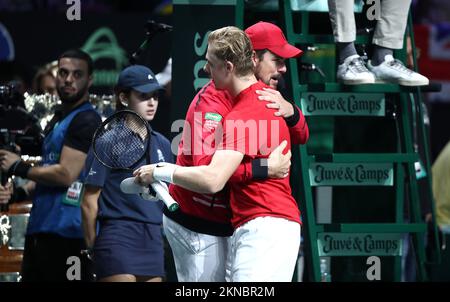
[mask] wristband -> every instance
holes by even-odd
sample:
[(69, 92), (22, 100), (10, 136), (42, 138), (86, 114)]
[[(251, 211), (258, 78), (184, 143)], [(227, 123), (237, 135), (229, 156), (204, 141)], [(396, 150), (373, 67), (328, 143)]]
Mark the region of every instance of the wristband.
[(298, 109), (294, 104), (293, 106), (294, 114), (291, 116), (287, 118), (284, 118), (286, 123), (288, 126), (289, 127), (294, 127), (298, 122), (300, 118), (300, 114)]
[(21, 160), (17, 160), (9, 169), (8, 172), (8, 176), (12, 176), (12, 175), (21, 177), (22, 178), (27, 178), (27, 175), (32, 166), (31, 165), (26, 163)]
[(156, 166), (153, 172), (153, 179), (158, 180), (169, 183), (173, 183), (173, 175), (177, 167), (176, 165), (171, 164), (167, 164), (163, 166)]
[(268, 163), (267, 158), (258, 158), (260, 159), (256, 159), (252, 160), (252, 179), (255, 180), (263, 180), (268, 178)]

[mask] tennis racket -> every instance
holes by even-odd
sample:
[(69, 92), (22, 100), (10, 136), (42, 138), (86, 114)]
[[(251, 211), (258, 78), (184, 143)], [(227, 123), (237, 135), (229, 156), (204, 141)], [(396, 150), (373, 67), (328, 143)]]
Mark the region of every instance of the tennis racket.
[[(133, 111), (127, 110), (123, 110), (115, 113), (106, 119), (94, 133), (93, 142), (93, 150), (95, 156), (99, 162), (110, 169), (130, 171), (134, 170), (133, 166), (145, 158), (150, 162), (149, 150), (151, 145), (151, 133), (150, 126), (146, 120)], [(158, 199), (162, 200), (170, 211), (176, 211), (179, 207), (178, 203), (168, 194), (167, 187), (164, 183), (158, 181), (151, 184), (148, 188), (150, 192), (154, 192)]]

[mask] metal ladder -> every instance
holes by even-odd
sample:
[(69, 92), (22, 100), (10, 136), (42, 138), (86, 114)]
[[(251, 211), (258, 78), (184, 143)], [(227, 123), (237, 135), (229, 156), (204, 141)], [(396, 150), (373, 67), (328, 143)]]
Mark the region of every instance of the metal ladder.
[[(397, 152), (373, 153), (339, 153), (331, 152), (315, 154), (307, 145), (293, 147), (292, 182), (293, 193), (299, 203), (302, 214), (305, 261), (307, 265), (310, 281), (321, 281), (320, 261), (321, 257), (348, 256), (394, 256), (394, 281), (400, 281), (401, 274), (402, 234), (411, 233), (416, 260), (417, 279), (423, 281), (428, 279), (425, 267), (426, 259), (424, 239), (427, 231), (427, 225), (421, 216), (418, 182), (416, 176), (415, 163), (423, 162), (427, 180), (428, 191), (427, 196), (432, 202), (430, 159), (427, 133), (422, 118), (418, 118), (418, 125), (413, 120), (413, 116), (423, 117), (421, 102), (421, 91), (437, 91), (439, 87), (428, 86), (424, 88), (399, 86), (394, 84), (342, 85), (327, 77), (326, 81), (310, 81), (299, 73), (299, 63), (305, 65), (302, 59), (289, 59), (289, 75), (293, 98), (308, 120), (308, 125), (314, 125), (315, 118), (322, 116), (341, 118), (348, 116), (376, 116), (381, 119), (385, 118), (388, 110), (395, 122), (397, 135)], [(317, 223), (313, 194), (313, 187), (328, 186), (362, 186), (395, 187), (395, 219), (391, 222), (349, 223)], [(308, 46), (313, 47), (318, 44), (335, 44), (332, 34), (311, 34), (309, 28), (310, 11), (294, 11), (290, 0), (280, 1), (278, 3), (278, 13), (281, 21), (278, 25), (283, 28), (289, 42), (304, 49)], [(243, 0), (236, 0), (236, 25), (244, 28), (245, 4)], [(423, 140), (417, 143), (424, 145), (425, 153), (421, 159), (414, 145), (413, 129), (422, 134)], [(436, 224), (434, 220), (434, 201), (432, 208), (436, 257), (433, 261), (440, 261), (439, 247)], [(404, 219), (405, 193), (407, 189), (410, 203), (409, 222)], [(358, 35), (355, 44), (369, 44), (368, 35)], [(410, 17), (406, 34), (411, 36), (412, 46), (414, 51), (414, 41)], [(360, 246), (371, 243), (383, 247), (367, 250)], [(397, 51), (395, 57), (404, 60), (406, 56), (405, 51)], [(333, 251), (331, 242), (337, 243), (338, 248)], [(352, 244), (354, 248), (344, 248), (346, 242)], [(317, 68), (313, 63), (307, 63), (310, 69)], [(414, 66), (417, 66), (415, 54), (413, 50)], [(314, 137), (314, 131), (311, 131), (310, 138)], [(294, 12), (296, 16), (296, 22), (294, 27)], [(351, 101), (354, 107), (350, 111)], [(324, 100), (321, 104), (318, 100)]]

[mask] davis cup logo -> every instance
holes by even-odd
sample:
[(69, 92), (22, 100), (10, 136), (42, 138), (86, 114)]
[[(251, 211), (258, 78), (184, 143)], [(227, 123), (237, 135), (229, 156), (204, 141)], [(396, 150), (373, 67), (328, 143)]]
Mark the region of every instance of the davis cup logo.
[(121, 69), (128, 64), (128, 59), (125, 50), (120, 45), (113, 31), (107, 27), (99, 28), (89, 36), (85, 43), (81, 48), (91, 56), (95, 66), (94, 75), (94, 81), (93, 85), (94, 90), (100, 86), (104, 88), (113, 86), (116, 82)]
[(5, 26), (1, 23), (0, 24), (0, 61), (13, 61), (15, 57), (15, 53), (13, 41), (8, 31)]

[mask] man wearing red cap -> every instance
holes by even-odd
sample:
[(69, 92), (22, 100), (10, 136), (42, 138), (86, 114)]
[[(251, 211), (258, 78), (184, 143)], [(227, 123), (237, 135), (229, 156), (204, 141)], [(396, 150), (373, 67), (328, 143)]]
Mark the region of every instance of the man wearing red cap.
[[(163, 226), (174, 255), (178, 281), (225, 281), (225, 265), (228, 247), (228, 236), (232, 235), (233, 229), (230, 223), (231, 215), (229, 207), (229, 193), (225, 190), (215, 194), (201, 194), (190, 191), (176, 185), (170, 185), (170, 194), (180, 203), (180, 210), (172, 213), (165, 208)], [(259, 22), (246, 30), (256, 52), (255, 63), (255, 76), (273, 89), (265, 88), (258, 90), (260, 100), (268, 102), (267, 107), (274, 108), (274, 115), (283, 117), (289, 127), (291, 136), (308, 136), (308, 129), (304, 117), (299, 109), (284, 99), (276, 89), (279, 80), (286, 71), (285, 59), (298, 56), (303, 52), (299, 49), (288, 44), (281, 30), (275, 25), (264, 22)], [(232, 98), (226, 91), (216, 89), (211, 81), (200, 90), (191, 103), (186, 116), (183, 134), (178, 151), (177, 166), (196, 166), (209, 164), (215, 149), (214, 142), (207, 143), (216, 134), (216, 130), (222, 126), (223, 119), (230, 111), (233, 105)], [(284, 177), (288, 167), (279, 164), (275, 172), (272, 171), (271, 156), (267, 159), (255, 159), (251, 161), (244, 161), (233, 175), (231, 180), (245, 182), (257, 179), (264, 179), (268, 177)], [(271, 154), (281, 156), (282, 147)], [(282, 157), (282, 161), (287, 162), (290, 158)], [(195, 125), (201, 125), (199, 134)]]
[(266, 107), (278, 109), (277, 116), (283, 116), (287, 121), (289, 126), (293, 126), (299, 117), (299, 113), (298, 108), (293, 105), (289, 102), (285, 100), (277, 90), (279, 79), (288, 71), (285, 63), (285, 59), (298, 57), (302, 54), (301, 50), (289, 44), (280, 28), (272, 23), (264, 22), (258, 22), (245, 30), (251, 41), (253, 48), (256, 52), (256, 59), (255, 74), (257, 78), (274, 89), (266, 89), (259, 92), (260, 96), (260, 100), (265, 100), (271, 102)]
[(282, 58), (291, 58), (300, 56), (303, 52), (301, 50), (289, 44), (286, 39), (281, 29), (277, 26), (271, 23), (265, 22), (259, 22), (246, 29), (245, 32), (251, 40), (252, 44), (254, 50), (262, 50), (267, 49), (276, 55)]
[[(291, 142), (296, 144), (305, 143), (308, 138), (307, 124), (303, 122), (294, 135), (282, 117), (274, 116), (274, 112), (258, 101), (257, 90), (269, 89), (268, 85), (256, 79), (254, 72), (255, 57), (249, 37), (240, 29), (231, 26), (212, 31), (208, 38), (207, 63), (205, 69), (212, 77), (217, 89), (225, 90), (232, 96), (233, 108), (224, 119), (223, 136), (210, 162), (201, 166), (191, 167), (172, 165), (146, 165), (133, 172), (138, 183), (148, 184), (156, 180), (162, 180), (201, 193), (216, 193), (223, 189), (243, 159), (266, 159), (273, 148), (279, 145), (289, 151)], [(240, 282), (259, 281), (291, 281), (294, 270), (300, 244), (300, 215), (297, 203), (291, 194), (288, 171), (283, 178), (258, 180), (243, 182), (230, 181), (228, 185), (230, 189), (230, 205), (232, 213), (231, 221), (234, 231), (230, 241), (230, 249), (227, 253), (227, 280)]]

